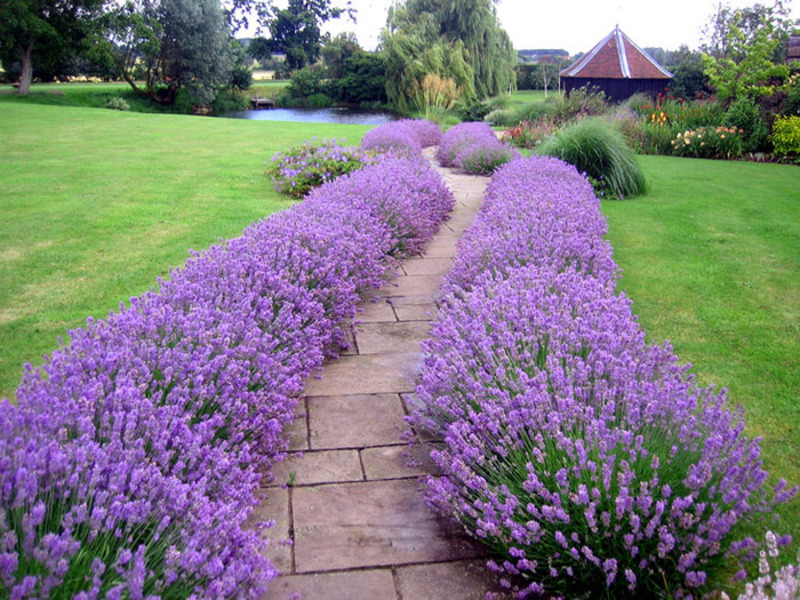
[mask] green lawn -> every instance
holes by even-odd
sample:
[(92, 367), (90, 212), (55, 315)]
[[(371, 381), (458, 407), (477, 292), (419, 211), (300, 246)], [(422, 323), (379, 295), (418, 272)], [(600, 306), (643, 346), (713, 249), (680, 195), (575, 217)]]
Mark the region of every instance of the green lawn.
[(87, 316), (102, 317), (127, 299), (146, 290), (172, 266), (183, 265), (190, 249), (204, 249), (222, 238), (236, 237), (249, 223), (288, 205), (287, 199), (275, 192), (264, 173), (265, 163), (277, 152), (313, 136), (343, 138), (356, 145), (368, 126), (310, 125), (170, 115), (147, 115), (106, 110), (32, 105), (0, 99), (0, 180), (2, 184), (0, 214), (0, 397), (10, 397), (19, 383), (25, 361), (39, 364), (43, 355), (55, 349), (57, 337), (84, 323)]
[[(620, 286), (634, 301), (633, 307), (651, 341), (660, 342), (669, 338), (681, 360), (692, 363), (699, 382), (728, 387), (730, 400), (745, 407), (747, 430), (750, 436), (763, 436), (762, 446), (766, 467), (775, 478), (782, 476), (792, 484), (800, 484), (800, 169), (794, 166), (647, 156), (639, 158), (652, 187), (649, 195), (625, 202), (607, 201), (603, 203), (616, 260), (625, 272)], [(782, 512), (787, 522), (774, 528), (782, 533), (800, 533), (800, 500), (796, 500)]]

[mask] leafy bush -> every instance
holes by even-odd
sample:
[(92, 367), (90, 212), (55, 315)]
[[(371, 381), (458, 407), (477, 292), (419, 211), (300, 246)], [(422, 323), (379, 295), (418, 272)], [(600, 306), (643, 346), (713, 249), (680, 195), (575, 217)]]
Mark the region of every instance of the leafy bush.
[(723, 125), (740, 132), (744, 152), (754, 152), (764, 148), (769, 131), (767, 125), (760, 114), (758, 105), (750, 98), (744, 97), (733, 102), (724, 116)]
[(118, 96), (110, 96), (105, 101), (105, 107), (114, 110), (127, 111), (131, 108), (127, 101), (123, 98)]
[(264, 543), (244, 522), (255, 503), (263, 473), (286, 452), (282, 428), (292, 420), (303, 380), (322, 364), (325, 353), (334, 355), (344, 341), (343, 320), (354, 317), (360, 292), (380, 286), (390, 256), (416, 251), (434, 232), (455, 202), (439, 176), (425, 161), (392, 159), (341, 178), (312, 192), (305, 201), (248, 228), (241, 236), (197, 254), (157, 287), (106, 319), (71, 332), (69, 343), (49, 356), (40, 369), (29, 368), (17, 393), (18, 404), (0, 403), (0, 580), (8, 597), (259, 598), (277, 572), (263, 555)]
[[(730, 552), (752, 543), (736, 539), (735, 527), (755, 515), (768, 512), (794, 494), (779, 484), (775, 498), (769, 500), (757, 441), (746, 440), (740, 413), (729, 411), (723, 393), (699, 387), (667, 346), (648, 345), (626, 298), (615, 294), (615, 272), (597, 199), (575, 169), (551, 159), (536, 158), (511, 162), (495, 173), (480, 214), (448, 279), (442, 308), (424, 350), (426, 355), (411, 422), (444, 438), (444, 447), (431, 453), (443, 475), (428, 478), (428, 504), (454, 518), (497, 556), (491, 565), (520, 596), (609, 597), (676, 597), (701, 591), (711, 569)], [(552, 235), (539, 235), (548, 228), (536, 225), (540, 220), (552, 225)], [(527, 259), (520, 264), (520, 245)]]
[(701, 158), (726, 159), (735, 159), (741, 156), (743, 150), (742, 131), (735, 129), (721, 126), (715, 128), (705, 127), (678, 133), (676, 139), (672, 141), (673, 153), (678, 156)]
[(777, 157), (782, 159), (797, 160), (800, 156), (800, 116), (789, 116), (785, 117), (777, 117), (773, 125), (772, 134), (772, 140), (774, 148), (774, 152)]
[(604, 92), (595, 86), (586, 86), (573, 90), (567, 95), (553, 97), (551, 108), (554, 118), (561, 123), (568, 123), (574, 120), (592, 116), (598, 116), (604, 114), (608, 109), (608, 102)]
[(312, 189), (347, 173), (360, 169), (369, 164), (376, 164), (382, 157), (381, 153), (361, 151), (358, 147), (343, 147), (334, 139), (320, 142), (313, 140), (292, 148), (283, 153), (275, 154), (265, 173), (271, 177), (276, 190), (295, 198), (302, 198)]
[(537, 150), (538, 154), (555, 157), (571, 164), (590, 178), (600, 194), (619, 198), (638, 195), (646, 192), (646, 181), (633, 152), (626, 144), (621, 134), (608, 124), (598, 119), (587, 119), (565, 127), (554, 136), (544, 141)]
[(533, 149), (543, 140), (548, 137), (555, 134), (558, 129), (554, 123), (546, 119), (540, 119), (534, 122), (526, 120), (513, 127), (508, 128), (503, 134), (502, 138), (507, 141), (512, 145), (519, 148)]

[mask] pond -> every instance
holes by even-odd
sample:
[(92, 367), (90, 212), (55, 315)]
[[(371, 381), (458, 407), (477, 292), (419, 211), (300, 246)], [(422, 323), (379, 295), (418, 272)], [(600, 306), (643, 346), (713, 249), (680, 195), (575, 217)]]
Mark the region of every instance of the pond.
[(380, 125), (401, 118), (398, 114), (385, 111), (353, 108), (334, 107), (321, 109), (281, 108), (239, 111), (218, 115), (222, 118), (235, 118), (255, 120), (343, 124)]

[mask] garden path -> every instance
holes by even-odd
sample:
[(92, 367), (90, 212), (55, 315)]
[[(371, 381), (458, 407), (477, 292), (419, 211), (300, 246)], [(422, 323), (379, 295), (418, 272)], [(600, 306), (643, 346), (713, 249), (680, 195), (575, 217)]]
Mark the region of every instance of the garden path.
[[(271, 583), (264, 600), (278, 600), (299, 593), (304, 600), (476, 600), (497, 589), (496, 581), (485, 569), (485, 551), (454, 526), (433, 514), (423, 501), (423, 474), (435, 472), (426, 447), (418, 446), (410, 462), (408, 445), (399, 438), (408, 428), (404, 422), (422, 360), (420, 342), (428, 336), (430, 322), (437, 309), (437, 296), (442, 275), (450, 269), (460, 235), (470, 226), (480, 206), (488, 179), (438, 168), (458, 202), (449, 218), (421, 256), (405, 259), (392, 280), (362, 303), (351, 350), (337, 360), (325, 364), (321, 378), (309, 379), (292, 430), (290, 449), (303, 453), (275, 466), (274, 478), (253, 518), (276, 519), (276, 526), (264, 532), (273, 542), (267, 555), (282, 575)], [(425, 155), (432, 160), (430, 148)]]

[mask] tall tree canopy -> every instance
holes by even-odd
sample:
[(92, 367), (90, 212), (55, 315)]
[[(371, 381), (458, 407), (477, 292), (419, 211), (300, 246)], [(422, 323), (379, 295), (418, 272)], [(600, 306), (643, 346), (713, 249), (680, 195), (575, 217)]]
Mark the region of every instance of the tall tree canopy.
[(355, 10), (350, 7), (349, 0), (345, 8), (336, 7), (332, 5), (330, 0), (289, 0), (287, 7), (280, 9), (273, 7), (271, 12), (272, 18), (266, 23), (271, 36), (266, 40), (271, 52), (280, 52), (285, 54), (287, 67), (291, 70), (300, 69), (319, 60), (322, 44), (326, 39), (321, 32), (321, 24), (346, 14), (354, 21)]
[[(168, 104), (174, 101), (178, 90), (183, 87), (188, 91), (193, 101), (203, 105), (213, 100), (217, 89), (229, 83), (235, 58), (232, 46), (232, 35), (228, 19), (217, 0), (129, 0), (107, 16), (110, 35), (104, 47), (117, 65), (123, 78), (139, 93), (148, 95), (158, 102)], [(143, 70), (144, 84), (137, 82), (138, 69)]]
[(458, 86), (463, 97), (475, 96), (483, 98), (507, 91), (515, 85), (516, 77), (514, 71), (516, 56), (507, 33), (500, 26), (492, 0), (407, 0), (389, 13), (388, 26), (383, 35), (383, 45), (387, 55), (387, 92), (391, 100), (401, 108), (410, 102), (428, 72), (441, 78), (453, 80)]
[(73, 53), (89, 39), (94, 31), (106, 0), (62, 0), (55, 2), (51, 0), (1, 0), (0, 5), (0, 52), (5, 64), (18, 60), (21, 64), (21, 75), (19, 85), (19, 93), (24, 95), (29, 92), (36, 60), (40, 57), (46, 57), (51, 62), (68, 53)]
[(788, 37), (790, 22), (787, 18), (788, 12), (781, 0), (777, 0), (772, 8), (757, 4), (753, 7), (737, 10), (719, 6), (705, 30), (707, 42), (704, 46), (704, 72), (715, 89), (720, 100), (730, 102), (739, 98), (749, 98), (773, 94), (782, 81), (789, 73), (788, 65), (782, 64), (780, 46)]

